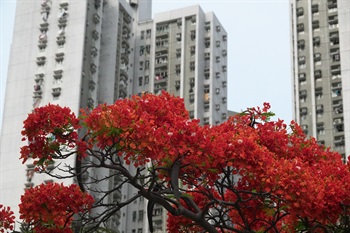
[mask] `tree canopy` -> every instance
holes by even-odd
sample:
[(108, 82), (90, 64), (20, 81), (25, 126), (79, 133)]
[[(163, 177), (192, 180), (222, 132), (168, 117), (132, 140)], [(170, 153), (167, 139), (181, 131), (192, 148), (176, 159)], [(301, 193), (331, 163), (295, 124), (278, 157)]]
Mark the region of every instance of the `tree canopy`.
[[(150, 230), (153, 231), (151, 212), (157, 203), (168, 211), (167, 232), (238, 232), (349, 232), (350, 176), (349, 165), (344, 164), (340, 155), (323, 146), (319, 146), (315, 138), (306, 138), (301, 128), (293, 120), (288, 127), (282, 120), (272, 121), (269, 103), (264, 103), (262, 107), (250, 108), (219, 125), (201, 126), (198, 119), (190, 119), (182, 99), (164, 92), (160, 95), (147, 94), (117, 101), (111, 105), (103, 104), (92, 110), (83, 110), (79, 118), (67, 108), (51, 104), (34, 110), (24, 122), (23, 139), (29, 143), (21, 148), (22, 163), (33, 163), (36, 171), (61, 179), (74, 177), (79, 185), (66, 186), (54, 183), (43, 184), (27, 190), (22, 197), (20, 207), (21, 218), (28, 227), (36, 232), (72, 232), (73, 219), (80, 219), (83, 229), (87, 230), (102, 226), (120, 209), (142, 196), (149, 201), (147, 211)], [(128, 199), (115, 202), (108, 201), (113, 193), (121, 190), (124, 185), (131, 185), (137, 190), (136, 194)], [(13, 218), (0, 209), (0, 229), (7, 229), (13, 222)], [(64, 164), (64, 160), (73, 155), (76, 159), (75, 166)], [(119, 181), (105, 189), (101, 189), (106, 182), (115, 178)], [(102, 176), (91, 175), (90, 170), (101, 171)], [(47, 169), (55, 160), (55, 169)], [(79, 213), (79, 218), (72, 218)]]

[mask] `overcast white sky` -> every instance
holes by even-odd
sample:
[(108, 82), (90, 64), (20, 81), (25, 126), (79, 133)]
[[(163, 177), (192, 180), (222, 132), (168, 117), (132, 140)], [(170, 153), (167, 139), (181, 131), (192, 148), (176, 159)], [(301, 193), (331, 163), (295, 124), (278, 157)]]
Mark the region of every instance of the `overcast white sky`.
[[(251, 107), (260, 105), (264, 102), (270, 102), (272, 106), (272, 111), (276, 113), (277, 117), (289, 123), (292, 118), (292, 98), (290, 50), (289, 5), (289, 0), (203, 0), (199, 1), (187, 0), (153, 0), (153, 14), (192, 5), (199, 4), (204, 12), (213, 11), (216, 15), (228, 33), (228, 110), (239, 111)], [(2, 121), (3, 103), (4, 99), (9, 55), (12, 37), (16, 0), (0, 0), (0, 52), (1, 56), (0, 65), (0, 122)]]

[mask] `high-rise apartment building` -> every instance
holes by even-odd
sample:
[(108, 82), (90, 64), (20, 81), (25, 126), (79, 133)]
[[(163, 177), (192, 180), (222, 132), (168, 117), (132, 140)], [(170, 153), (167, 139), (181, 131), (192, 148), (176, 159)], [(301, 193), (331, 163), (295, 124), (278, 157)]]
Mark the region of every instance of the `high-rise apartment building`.
[(346, 156), (350, 154), (350, 19), (350, 2), (347, 0), (290, 0), (291, 12), (291, 23), (293, 74), (294, 102), (294, 117), (301, 126), (307, 135), (315, 137), (320, 144), (329, 147), (338, 152), (346, 159)]
[[(198, 5), (159, 14), (152, 19), (151, 14), (152, 0), (121, 0), (117, 1), (103, 0), (86, 0), (76, 1), (60, 0), (26, 1), (18, 0), (17, 4), (13, 40), (9, 64), (0, 147), (0, 203), (8, 205), (17, 213), (19, 200), (25, 189), (53, 179), (49, 175), (35, 173), (30, 164), (22, 164), (19, 159), (20, 147), (26, 142), (21, 142), (22, 123), (33, 108), (51, 103), (69, 107), (78, 115), (80, 108), (93, 108), (102, 102), (110, 104), (119, 99), (146, 92), (160, 93), (162, 89), (183, 98), (192, 118), (199, 118), (205, 124), (219, 124), (227, 119), (227, 33), (213, 13), (204, 13)], [(140, 199), (114, 216), (108, 226), (122, 233), (148, 232), (145, 209), (146, 201)], [(157, 232), (165, 232), (165, 211), (157, 207), (154, 211), (154, 221)], [(130, 186), (110, 196), (111, 201), (117, 201), (132, 196), (136, 191)], [(73, 166), (75, 162), (72, 158), (64, 162)], [(58, 181), (70, 184), (73, 180), (66, 179)], [(114, 185), (119, 180), (110, 180), (108, 185)]]

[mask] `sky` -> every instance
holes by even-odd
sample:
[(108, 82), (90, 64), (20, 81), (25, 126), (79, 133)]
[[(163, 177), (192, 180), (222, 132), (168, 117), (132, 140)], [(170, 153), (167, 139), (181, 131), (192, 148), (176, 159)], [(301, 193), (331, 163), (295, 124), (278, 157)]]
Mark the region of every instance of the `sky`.
[[(263, 102), (269, 102), (272, 106), (271, 111), (275, 113), (277, 118), (284, 119), (288, 124), (292, 119), (292, 98), (290, 40), (289, 0), (203, 0), (199, 1), (189, 0), (153, 0), (153, 14), (193, 5), (200, 5), (204, 12), (213, 11), (227, 32), (228, 36), (228, 60), (227, 73), (228, 83), (227, 87), (228, 95), (228, 109), (237, 112), (244, 110), (248, 107), (262, 106)], [(9, 56), (13, 30), (16, 0), (0, 0), (0, 52), (1, 56), (0, 63), (0, 122), (2, 122), (3, 104), (4, 99)]]

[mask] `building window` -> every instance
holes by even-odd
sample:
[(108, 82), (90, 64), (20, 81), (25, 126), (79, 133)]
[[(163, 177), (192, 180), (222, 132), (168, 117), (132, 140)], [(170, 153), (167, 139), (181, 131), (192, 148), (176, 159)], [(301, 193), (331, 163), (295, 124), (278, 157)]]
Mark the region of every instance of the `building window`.
[(332, 59), (333, 62), (339, 62), (340, 60), (340, 55), (339, 48), (334, 48), (330, 50), (330, 55)]
[(145, 48), (145, 50), (146, 54), (150, 54), (150, 45), (146, 45)]
[(144, 77), (139, 77), (139, 86), (142, 86), (143, 78)]
[(63, 70), (61, 69), (57, 70), (52, 71), (54, 72), (53, 76), (57, 81), (57, 79), (61, 79), (62, 78)]
[(220, 110), (220, 104), (216, 104), (215, 107), (215, 108), (217, 111)]
[(332, 15), (334, 16), (329, 16), (328, 19), (329, 26), (332, 28), (334, 28), (338, 26), (338, 15)]
[(216, 56), (216, 62), (219, 63), (220, 61), (220, 56)]
[(191, 46), (190, 49), (191, 56), (194, 56), (196, 51), (196, 47), (195, 46)]
[(195, 40), (196, 36), (196, 31), (194, 30), (193, 29), (190, 33), (191, 40)]
[(222, 97), (222, 103), (225, 103), (223, 104), (227, 103), (227, 97)]
[(145, 63), (145, 70), (148, 70), (150, 65), (150, 64), (149, 60), (146, 60)]
[(181, 66), (179, 65), (175, 65), (175, 67), (176, 75), (180, 75), (181, 71)]
[(145, 31), (141, 31), (141, 34), (140, 39), (143, 40), (145, 38), (144, 33), (145, 35)]
[(298, 17), (301, 16), (303, 16), (304, 12), (304, 11), (303, 7), (298, 7), (300, 8), (297, 8), (296, 12)]
[(92, 74), (93, 74), (97, 71), (97, 67), (93, 62), (90, 66), (91, 75)]
[(308, 125), (301, 125), (302, 131), (303, 129), (304, 134), (307, 134), (308, 132)]
[(216, 41), (216, 47), (220, 47), (220, 41)]
[(139, 70), (143, 70), (143, 66), (144, 64), (142, 60), (140, 63), (139, 61)]
[(315, 37), (313, 39), (313, 46), (315, 47), (319, 47), (320, 45), (320, 41), (321, 43), (320, 39), (321, 40), (319, 36)]
[(312, 7), (312, 13), (314, 14), (319, 12), (319, 9), (318, 4), (313, 4)]
[(145, 76), (145, 81), (143, 82), (146, 84), (144, 85), (149, 84), (149, 76)]
[(228, 82), (224, 81), (223, 80), (222, 85), (223, 88), (227, 87), (227, 83)]
[(206, 60), (210, 60), (210, 54), (211, 53), (207, 52), (205, 53), (204, 54), (204, 59)]
[(138, 221), (143, 221), (143, 210), (139, 210), (138, 213)]
[(317, 105), (316, 108), (316, 113), (319, 114), (323, 114), (324, 109), (322, 103), (321, 105)]
[(151, 29), (147, 29), (149, 30), (146, 30), (146, 39), (152, 38), (151, 37)]
[(181, 58), (181, 49), (176, 49), (176, 58), (179, 59)]
[(144, 53), (144, 48), (145, 50), (144, 46), (140, 46), (139, 56), (140, 55), (141, 57)]
[(319, 87), (315, 89), (315, 96), (317, 100), (319, 100), (323, 98), (323, 96), (322, 87)]
[(314, 76), (316, 80), (316, 81), (321, 80), (322, 76), (322, 71), (321, 70), (317, 70), (314, 72)]
[(314, 56), (314, 61), (316, 62), (321, 61), (321, 53), (315, 53)]
[(190, 103), (194, 103), (195, 98), (194, 95), (195, 94), (189, 94), (189, 101)]
[(136, 220), (137, 215), (136, 211), (133, 211), (132, 214), (132, 221), (135, 222)]
[(317, 134), (321, 135), (325, 134), (324, 127), (324, 126), (323, 122), (320, 122), (316, 124), (316, 128)]
[(222, 66), (222, 71), (225, 72), (227, 71), (227, 66), (225, 65)]
[(44, 56), (40, 57), (37, 57), (36, 64), (37, 62), (38, 67), (43, 67), (44, 66), (46, 61), (46, 57)]
[(303, 32), (304, 30), (304, 24), (302, 23), (298, 24), (297, 25), (297, 31), (299, 32)]
[(298, 64), (301, 65), (305, 64), (306, 60), (306, 57), (304, 56), (299, 56), (298, 59)]
[(176, 35), (176, 39), (179, 43), (181, 40), (181, 36), (182, 38), (181, 33), (177, 33)]
[(54, 99), (59, 97), (61, 94), (61, 88), (59, 87), (55, 88), (52, 89), (52, 94), (54, 98)]
[(62, 64), (64, 59), (64, 53), (60, 53), (56, 54), (55, 61), (56, 59), (56, 64)]
[(208, 125), (209, 123), (209, 117), (204, 117), (203, 119), (203, 123), (204, 125)]
[(95, 24), (98, 24), (100, 21), (100, 17), (96, 12), (93, 16), (93, 20)]
[(315, 29), (319, 29), (320, 27), (319, 20), (316, 20), (312, 21), (312, 27), (315, 31)]
[(178, 80), (176, 81), (175, 82), (175, 87), (177, 91), (180, 89), (180, 81)]
[(223, 41), (227, 41), (227, 35), (223, 35), (222, 38)]
[(216, 88), (215, 92), (216, 94), (220, 94), (220, 88)]
[(297, 45), (298, 45), (298, 49), (303, 50), (304, 50), (305, 46), (305, 40), (301, 39), (303, 40), (298, 40)]
[(191, 25), (196, 25), (196, 16), (195, 15), (191, 17)]
[(207, 33), (210, 32), (210, 24), (212, 23), (208, 22), (205, 22), (205, 30)]
[(190, 71), (193, 72), (195, 71), (195, 62), (190, 62)]
[(210, 46), (210, 38), (208, 37), (206, 37), (204, 41), (206, 49), (207, 48), (211, 47)]
[(299, 99), (304, 101), (301, 102), (305, 102), (307, 95), (307, 91), (306, 90), (303, 90), (299, 91)]
[(329, 34), (331, 45), (334, 45), (339, 44), (339, 32), (333, 32)]
[(223, 57), (227, 56), (227, 50), (222, 50), (222, 56), (225, 56)]
[(331, 87), (332, 91), (332, 97), (336, 97), (341, 96), (342, 89), (342, 85), (341, 82), (336, 82), (338, 83), (333, 83)]
[(226, 113), (222, 113), (222, 117), (221, 115), (222, 120), (226, 120), (227, 116), (227, 114)]
[(219, 32), (220, 32), (221, 28), (221, 26), (219, 25), (216, 26), (216, 31)]
[(301, 108), (300, 109), (300, 115), (302, 116), (303, 115), (307, 115), (307, 108), (305, 107)]

